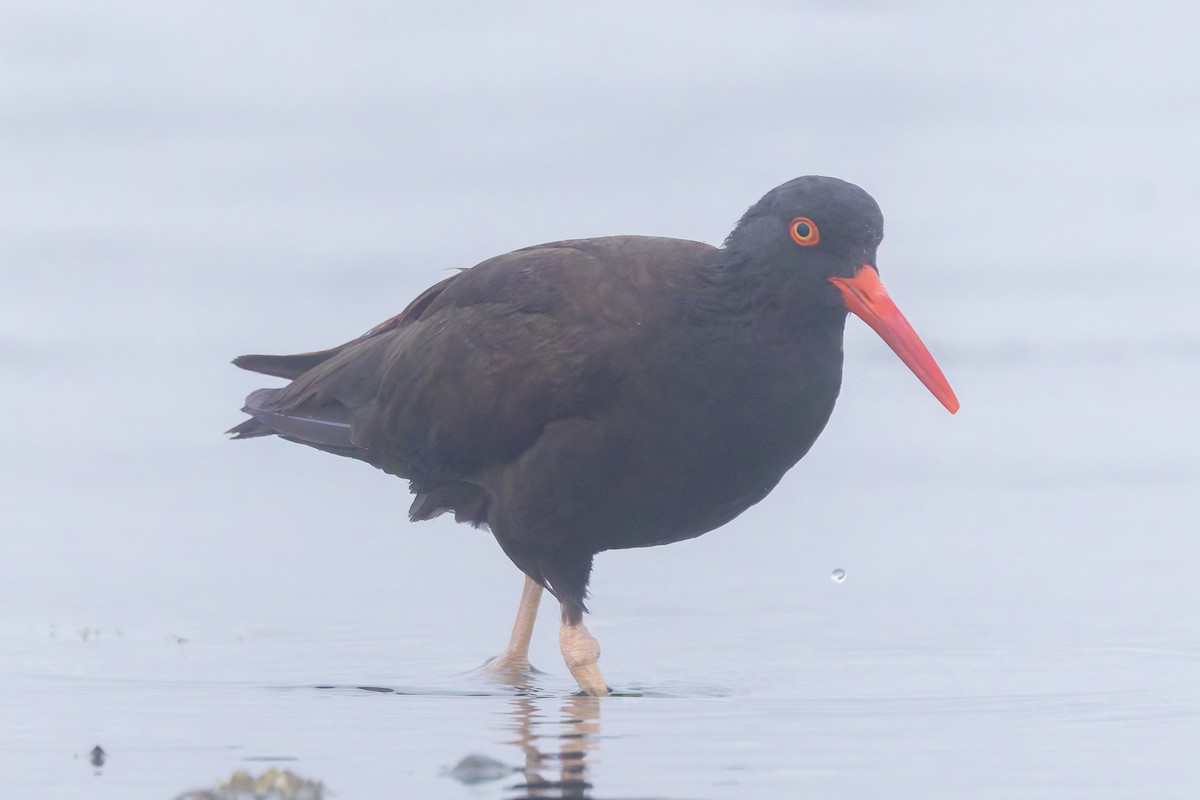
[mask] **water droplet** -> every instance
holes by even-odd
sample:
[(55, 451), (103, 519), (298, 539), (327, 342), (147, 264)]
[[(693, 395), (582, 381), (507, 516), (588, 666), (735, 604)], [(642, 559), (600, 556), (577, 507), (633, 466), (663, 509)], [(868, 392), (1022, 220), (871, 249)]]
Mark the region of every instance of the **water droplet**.
[(831, 580), (836, 583), (843, 583), (846, 577), (846, 570), (839, 568), (838, 569), (834, 569), (831, 575)]

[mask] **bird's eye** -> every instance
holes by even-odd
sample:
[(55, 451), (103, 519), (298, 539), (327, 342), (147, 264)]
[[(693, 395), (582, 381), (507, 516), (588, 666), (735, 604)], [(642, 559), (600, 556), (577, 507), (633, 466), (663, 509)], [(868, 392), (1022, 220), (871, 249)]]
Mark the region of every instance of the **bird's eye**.
[(802, 246), (809, 246), (816, 245), (820, 239), (819, 231), (816, 224), (810, 219), (806, 217), (796, 217), (790, 224), (790, 234), (795, 243)]

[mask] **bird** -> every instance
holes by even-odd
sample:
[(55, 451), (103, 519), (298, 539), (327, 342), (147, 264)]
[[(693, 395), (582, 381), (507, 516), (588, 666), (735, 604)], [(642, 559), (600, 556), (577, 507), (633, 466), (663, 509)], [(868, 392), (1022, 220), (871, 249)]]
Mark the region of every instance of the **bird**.
[(877, 251), (883, 236), (883, 215), (876, 201), (857, 184), (809, 174), (771, 189), (747, 210), (720, 247), (682, 239), (632, 235), (564, 240), (519, 249), (459, 271), (418, 295), (400, 313), (337, 348), (291, 355), (242, 355), (234, 365), (291, 382), (250, 393), (242, 409), (250, 417), (227, 432), (237, 439), (272, 436), (362, 461), (410, 483), (412, 522), (451, 513), (456, 521), (488, 529), (525, 579), (509, 645), (487, 666), (527, 674), (530, 637), (544, 590), (560, 606), (559, 643), (563, 660), (584, 695), (610, 694), (599, 668), (600, 644), (583, 623), (594, 556), (602, 551), (663, 545), (696, 537), (721, 527), (765, 497), (811, 448), (830, 417), (841, 387), (844, 327), (850, 312), (867, 322), (951, 414), (960, 404), (939, 366), (888, 294), (878, 275)]

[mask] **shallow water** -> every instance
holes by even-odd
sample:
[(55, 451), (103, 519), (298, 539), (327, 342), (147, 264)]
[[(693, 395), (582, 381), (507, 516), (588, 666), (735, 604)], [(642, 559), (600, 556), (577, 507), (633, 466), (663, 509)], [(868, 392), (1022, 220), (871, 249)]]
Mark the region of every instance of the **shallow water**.
[[(1187, 19), (1112, 5), (1036, 6), (970, 11), (922, 2), (901, 18), (880, 7), (824, 13), (799, 5), (694, 5), (666, 20), (630, 3), (528, 20), (447, 3), (421, 11), (347, 3), (335, 11), (219, 3), (196, 9), (16, 3), (1, 8), (1, 192), (0, 426), (0, 786), (16, 797), (176, 797), (250, 771), (282, 766), (344, 798), (1148, 797), (1194, 797), (1200, 786), (1200, 590), (1195, 515), (1200, 283), (1187, 239), (1196, 217), (1198, 115)], [(244, 394), (264, 382), (227, 365), (238, 352), (307, 350), (350, 338), (395, 312), (446, 269), (533, 242), (575, 235), (651, 232), (718, 242), (744, 208), (771, 186), (805, 171), (845, 175), (879, 197), (890, 227), (879, 258), (891, 292), (939, 359), (964, 405), (950, 418), (863, 325), (850, 324), (843, 398), (823, 438), (768, 499), (720, 531), (687, 543), (597, 557), (589, 626), (602, 642), (605, 676), (621, 697), (575, 698), (546, 606), (531, 657), (544, 673), (520, 693), (470, 673), (504, 644), (522, 581), (488, 535), (443, 521), (409, 526), (404, 485), (364, 466), (276, 441), (224, 442)], [(491, 760), (494, 777), (454, 768), (468, 755)]]

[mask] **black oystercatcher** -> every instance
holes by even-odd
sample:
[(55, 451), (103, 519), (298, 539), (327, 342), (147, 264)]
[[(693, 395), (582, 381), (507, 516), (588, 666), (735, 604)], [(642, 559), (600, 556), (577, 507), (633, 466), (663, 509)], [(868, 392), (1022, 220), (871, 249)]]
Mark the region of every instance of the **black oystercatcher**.
[(765, 497), (814, 442), (830, 417), (840, 386), (847, 310), (865, 319), (951, 413), (959, 403), (930, 354), (883, 289), (874, 264), (884, 222), (876, 202), (859, 187), (834, 178), (807, 176), (776, 187), (747, 211), (721, 248), (682, 239), (628, 236), (562, 241), (525, 248), (484, 261), (429, 288), (400, 313), (357, 339), (329, 350), (288, 356), (246, 355), (233, 361), (238, 367), (291, 380), (287, 386), (253, 391), (243, 410), (253, 417), (232, 429), (236, 439), (270, 435), (355, 458), (410, 481), (414, 522), (452, 511), (457, 521), (487, 526), (511, 560), (528, 576), (511, 642), (492, 667), (528, 670), (527, 648), (543, 587), (561, 603), (560, 645), (566, 663), (584, 693), (608, 694), (597, 664), (600, 647), (581, 622), (593, 556), (604, 550), (668, 544), (713, 531)]

